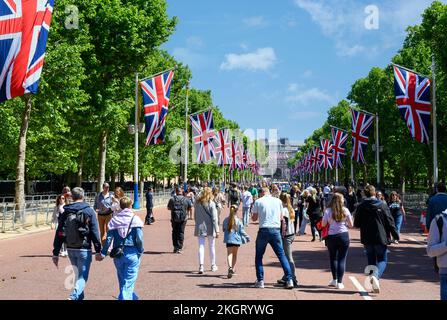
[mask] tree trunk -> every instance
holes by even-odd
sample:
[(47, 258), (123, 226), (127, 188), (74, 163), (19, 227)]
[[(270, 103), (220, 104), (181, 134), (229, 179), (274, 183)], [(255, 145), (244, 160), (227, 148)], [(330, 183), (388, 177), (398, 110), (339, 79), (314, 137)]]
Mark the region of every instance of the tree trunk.
[(116, 173), (114, 172), (111, 173), (110, 186), (111, 190), (115, 190), (115, 187)]
[(101, 133), (100, 142), (100, 149), (99, 154), (100, 158), (99, 165), (99, 175), (98, 179), (97, 192), (99, 192), (102, 190), (102, 186), (105, 181), (105, 171), (106, 159), (107, 139), (107, 133), (108, 132), (104, 131)]
[(16, 169), (15, 197), (16, 207), (17, 210), (22, 210), (25, 206), (25, 170), (26, 148), (26, 140), (32, 106), (32, 101), (31, 94), (26, 94), (24, 97), (25, 103), (25, 107), (22, 118), (22, 122), (19, 136)]
[(81, 152), (79, 161), (78, 166), (78, 170), (76, 176), (76, 186), (78, 187), (82, 187), (83, 172), (84, 156), (84, 151), (82, 150)]

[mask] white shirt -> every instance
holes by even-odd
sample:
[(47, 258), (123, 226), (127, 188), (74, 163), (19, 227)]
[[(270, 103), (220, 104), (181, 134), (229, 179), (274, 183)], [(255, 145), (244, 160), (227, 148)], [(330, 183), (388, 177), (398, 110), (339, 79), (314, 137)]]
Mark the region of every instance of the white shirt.
[(242, 197), (243, 207), (246, 208), (250, 207), (253, 202), (253, 198), (252, 194), (248, 191), (245, 191), (242, 195)]
[(252, 211), (253, 213), (258, 214), (259, 220), (259, 228), (281, 228), (282, 202), (281, 200), (270, 195), (267, 195), (255, 201)]
[(286, 232), (286, 236), (290, 235), (294, 235), (295, 234), (294, 221), (293, 222), (290, 218), (290, 215), (289, 211), (287, 207), (283, 207), (282, 212), (283, 217), (286, 217), (288, 221), (287, 229)]

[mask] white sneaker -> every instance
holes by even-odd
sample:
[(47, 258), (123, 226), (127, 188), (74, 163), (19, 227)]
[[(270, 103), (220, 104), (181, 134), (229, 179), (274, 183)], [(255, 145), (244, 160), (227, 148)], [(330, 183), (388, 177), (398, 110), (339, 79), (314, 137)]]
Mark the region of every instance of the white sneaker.
[(345, 288), (346, 287), (342, 284), (344, 283), (337, 283), (337, 284), (336, 288), (341, 290)]
[(256, 281), (254, 285), (255, 288), (264, 288), (264, 281), (262, 280), (260, 281)]
[(373, 290), (373, 292), (378, 294), (379, 292), (380, 294), (380, 284), (379, 279), (375, 276), (371, 276), (371, 282)]
[(218, 271), (218, 267), (216, 265), (212, 265), (211, 267), (211, 271), (214, 272)]
[(337, 287), (337, 280), (332, 280), (329, 284), (328, 286), (331, 287)]
[(199, 274), (203, 274), (204, 273), (204, 269), (203, 265), (200, 265), (199, 268)]

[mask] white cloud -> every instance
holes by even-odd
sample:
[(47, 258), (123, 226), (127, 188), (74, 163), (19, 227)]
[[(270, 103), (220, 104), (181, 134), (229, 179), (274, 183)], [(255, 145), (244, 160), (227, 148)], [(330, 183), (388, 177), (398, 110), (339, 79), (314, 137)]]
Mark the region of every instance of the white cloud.
[(222, 70), (226, 70), (243, 69), (253, 71), (260, 70), (265, 71), (271, 68), (275, 63), (277, 59), (274, 49), (270, 47), (260, 48), (253, 52), (242, 54), (238, 54), (230, 53), (225, 56), (225, 61), (221, 64), (220, 69)]
[(326, 104), (331, 104), (334, 102), (334, 98), (322, 90), (318, 88), (305, 88), (297, 83), (293, 83), (288, 85), (288, 94), (286, 97), (286, 102), (291, 103), (295, 105), (302, 106), (309, 106), (317, 102), (322, 102)]
[(396, 49), (401, 45), (407, 26), (420, 23), (422, 14), (425, 8), (429, 6), (432, 0), (400, 0), (386, 1), (374, 4), (379, 8), (379, 30), (369, 30), (365, 28), (365, 20), (368, 16), (364, 9), (371, 4), (366, 1), (350, 0), (295, 0), (295, 4), (301, 9), (307, 12), (315, 23), (320, 27), (324, 35), (333, 39), (337, 53), (341, 56), (369, 55), (370, 56), (379, 54), (390, 47), (390, 43), (395, 45)]
[(243, 19), (243, 22), (246, 26), (251, 27), (264, 27), (268, 25), (268, 23), (263, 16), (253, 16), (255, 17), (251, 17)]

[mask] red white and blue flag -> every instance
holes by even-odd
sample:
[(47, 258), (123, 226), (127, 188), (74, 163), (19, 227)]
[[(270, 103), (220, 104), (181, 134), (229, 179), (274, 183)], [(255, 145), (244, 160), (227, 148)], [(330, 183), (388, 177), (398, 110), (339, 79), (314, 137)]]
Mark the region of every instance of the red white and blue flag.
[(241, 152), (240, 153), (240, 148), (239, 143), (236, 138), (233, 138), (231, 145), (231, 165), (230, 167), (231, 171), (237, 170), (241, 168), (242, 156), (243, 156)]
[(342, 157), (346, 155), (346, 145), (348, 137), (348, 133), (347, 132), (337, 128), (333, 127), (331, 127), (332, 144), (331, 148), (332, 156), (332, 162), (334, 167), (337, 168), (343, 168), (342, 159)]
[(29, 93), (37, 94), (39, 82), (42, 71), (53, 10), (54, 0), (0, 0), (0, 102), (2, 102)]
[(159, 75), (158, 75), (150, 79), (140, 82), (142, 92), (146, 137), (146, 146), (158, 144), (164, 142), (165, 132), (165, 124), (168, 112), (170, 97), (170, 90), (174, 73), (174, 71), (169, 71)]
[(226, 166), (231, 164), (231, 148), (230, 133), (228, 129), (221, 129), (213, 140), (213, 144), (215, 155), (217, 159), (217, 165), (223, 167), (221, 166)]
[(394, 72), (395, 78), (394, 85), (396, 100), (400, 113), (408, 128), (413, 139), (422, 143), (429, 144), (429, 128), (431, 113), (430, 88), (430, 79), (394, 65)]
[(333, 168), (332, 161), (333, 159), (331, 149), (332, 146), (329, 139), (323, 139), (320, 141), (321, 147), (319, 150), (319, 156), (321, 159), (320, 164), (320, 168), (322, 167), (325, 169), (331, 169)]
[(312, 171), (315, 172), (319, 172), (320, 170), (321, 165), (320, 158), (320, 151), (319, 147), (314, 147), (312, 150), (311, 163), (312, 161)]
[(214, 130), (214, 124), (213, 119), (212, 110), (210, 110), (202, 113), (190, 116), (192, 128), (193, 136), (193, 142), (196, 147), (197, 157), (197, 163), (206, 163), (212, 160), (215, 156), (213, 141), (216, 137), (216, 134)]
[(374, 116), (360, 111), (355, 110), (351, 108), (352, 124), (352, 159), (360, 163), (366, 163), (364, 153), (366, 149), (369, 139), (369, 134), (374, 120)]

